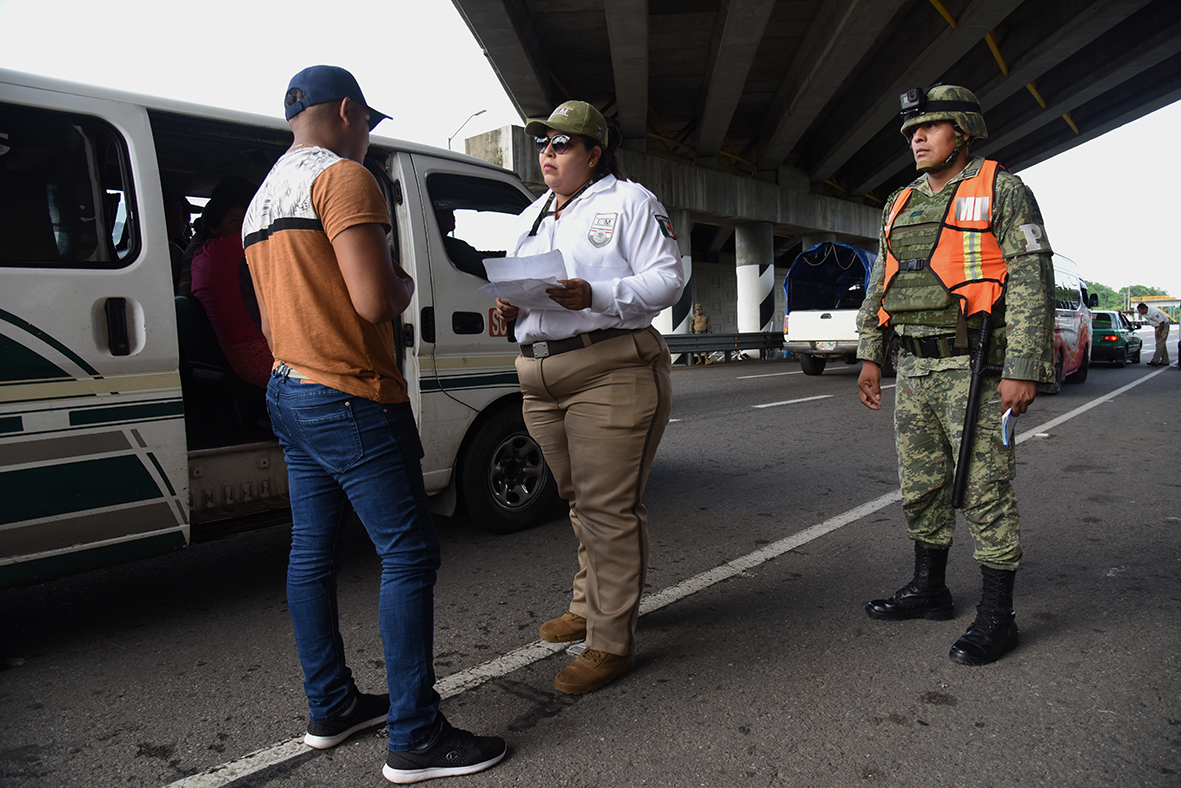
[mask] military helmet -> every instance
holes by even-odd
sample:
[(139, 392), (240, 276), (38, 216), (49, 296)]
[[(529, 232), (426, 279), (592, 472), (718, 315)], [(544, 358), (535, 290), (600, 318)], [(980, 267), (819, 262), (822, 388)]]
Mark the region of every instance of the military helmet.
[(950, 121), (961, 131), (973, 138), (986, 139), (988, 134), (979, 102), (974, 94), (964, 87), (948, 85), (938, 85), (925, 90), (920, 88), (912, 89), (901, 95), (902, 134), (909, 140), (908, 130), (920, 124), (936, 121)]

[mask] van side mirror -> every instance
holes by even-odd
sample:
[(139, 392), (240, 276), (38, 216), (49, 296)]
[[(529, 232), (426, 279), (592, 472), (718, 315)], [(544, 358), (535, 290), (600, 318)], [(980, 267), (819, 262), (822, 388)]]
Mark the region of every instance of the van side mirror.
[(1089, 295), (1087, 304), (1091, 308), (1095, 308), (1098, 304), (1098, 294), (1094, 293)]

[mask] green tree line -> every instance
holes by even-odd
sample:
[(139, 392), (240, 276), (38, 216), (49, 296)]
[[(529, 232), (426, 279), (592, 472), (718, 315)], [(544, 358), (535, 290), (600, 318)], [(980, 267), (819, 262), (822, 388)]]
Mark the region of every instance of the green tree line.
[[(1098, 296), (1098, 304), (1096, 309), (1105, 310), (1134, 310), (1140, 299), (1146, 296), (1169, 296), (1168, 292), (1159, 288), (1137, 285), (1133, 285), (1116, 290), (1097, 282), (1087, 282), (1088, 292)], [(1177, 306), (1164, 309), (1175, 320), (1179, 318)]]

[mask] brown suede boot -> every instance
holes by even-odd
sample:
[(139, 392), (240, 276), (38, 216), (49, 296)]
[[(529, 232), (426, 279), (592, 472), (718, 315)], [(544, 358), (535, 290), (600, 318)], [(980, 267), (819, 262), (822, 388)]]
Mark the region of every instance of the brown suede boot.
[(598, 690), (634, 669), (635, 660), (634, 655), (622, 656), (592, 649), (587, 649), (557, 675), (554, 682), (555, 688), (564, 693), (574, 695), (582, 695)]
[(586, 639), (586, 619), (568, 611), (560, 617), (548, 621), (540, 627), (540, 638), (548, 642), (559, 643)]

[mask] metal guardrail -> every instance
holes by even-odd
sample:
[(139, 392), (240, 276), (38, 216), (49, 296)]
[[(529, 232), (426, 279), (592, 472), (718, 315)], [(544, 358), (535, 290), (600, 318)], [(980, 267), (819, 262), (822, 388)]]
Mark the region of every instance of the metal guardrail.
[(783, 332), (750, 332), (729, 334), (683, 334), (663, 335), (672, 355), (684, 354), (684, 364), (689, 365), (691, 355), (724, 352), (728, 362), (732, 353), (745, 350), (761, 350), (783, 350)]

